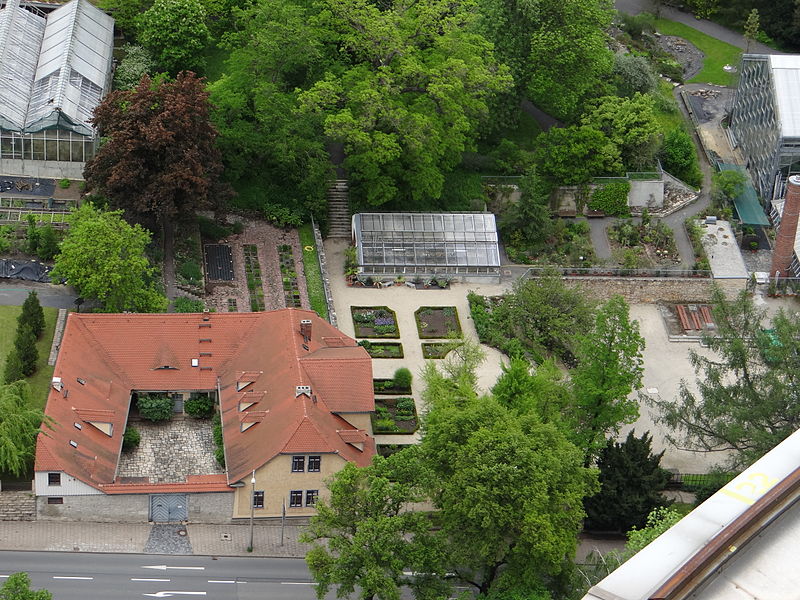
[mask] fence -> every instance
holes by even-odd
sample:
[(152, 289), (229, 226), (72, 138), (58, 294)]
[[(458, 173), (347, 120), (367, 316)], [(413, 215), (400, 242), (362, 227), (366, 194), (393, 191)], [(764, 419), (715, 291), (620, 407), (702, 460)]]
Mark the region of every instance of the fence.
[(664, 278), (706, 278), (710, 279), (712, 275), (711, 271), (705, 270), (679, 269), (660, 269), (656, 268), (646, 269), (615, 268), (602, 266), (585, 268), (569, 267), (527, 267), (521, 278), (532, 278), (539, 277), (554, 273), (561, 276), (629, 277)]
[(334, 327), (338, 327), (337, 322), (337, 318), (334, 303), (330, 286), (327, 268), (327, 262), (321, 233), (312, 216), (311, 219), (318, 259), (323, 285), (324, 293), (328, 310), (328, 320)]

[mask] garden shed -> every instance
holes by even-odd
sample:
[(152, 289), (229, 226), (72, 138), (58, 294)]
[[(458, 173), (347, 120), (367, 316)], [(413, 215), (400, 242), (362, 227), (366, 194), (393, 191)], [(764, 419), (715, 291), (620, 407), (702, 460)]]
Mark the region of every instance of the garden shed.
[(467, 213), (361, 213), (353, 216), (353, 234), (361, 273), (372, 276), (389, 275), (414, 275), (425, 276), (444, 275), (450, 278), (498, 277), (500, 273), (500, 258), (495, 215), (487, 212), (471, 212)]

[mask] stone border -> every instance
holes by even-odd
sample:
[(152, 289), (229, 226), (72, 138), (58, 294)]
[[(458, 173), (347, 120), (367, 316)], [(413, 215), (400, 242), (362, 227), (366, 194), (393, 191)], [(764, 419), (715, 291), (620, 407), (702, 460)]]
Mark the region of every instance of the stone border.
[(48, 360), (48, 365), (53, 366), (55, 365), (59, 350), (66, 322), (67, 313), (67, 309), (61, 308), (58, 312), (50, 354)]
[(323, 284), (324, 293), (328, 310), (328, 321), (335, 327), (337, 327), (337, 318), (332, 294), (329, 282), (327, 267), (327, 262), (322, 237), (318, 227), (312, 216), (312, 227), (320, 270)]

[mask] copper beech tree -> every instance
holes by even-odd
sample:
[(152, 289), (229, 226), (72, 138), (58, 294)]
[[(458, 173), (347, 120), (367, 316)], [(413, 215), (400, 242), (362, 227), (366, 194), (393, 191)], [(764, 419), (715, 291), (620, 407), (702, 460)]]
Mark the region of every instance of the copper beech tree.
[(143, 221), (161, 225), (172, 220), (193, 214), (196, 210), (208, 208), (227, 193), (227, 188), (218, 181), (223, 169), (220, 153), (215, 144), (217, 133), (209, 119), (209, 103), (204, 81), (191, 72), (181, 72), (174, 81), (151, 80), (146, 74), (135, 89), (111, 92), (95, 110), (93, 121), (103, 137), (103, 142), (94, 158), (87, 163), (85, 173), (88, 186), (94, 192), (108, 199), (112, 207), (121, 209)]

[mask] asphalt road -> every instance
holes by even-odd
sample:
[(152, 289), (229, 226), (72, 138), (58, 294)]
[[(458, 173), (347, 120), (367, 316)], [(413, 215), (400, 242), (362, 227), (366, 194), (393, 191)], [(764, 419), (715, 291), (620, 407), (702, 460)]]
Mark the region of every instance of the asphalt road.
[[(303, 559), (274, 559), (239, 557), (207, 557), (128, 554), (53, 553), (43, 552), (16, 552), (0, 551), (0, 582), (13, 573), (23, 571), (29, 573), (34, 589), (48, 589), (56, 600), (142, 600), (148, 598), (160, 598), (226, 600), (315, 600), (315, 593), (311, 578)], [(332, 591), (326, 598), (332, 599), (336, 596)]]
[(36, 291), (42, 306), (48, 307), (74, 309), (76, 308), (74, 302), (77, 296), (73, 288), (65, 285), (58, 285), (16, 280), (0, 280), (0, 305), (22, 305), (30, 290)]

